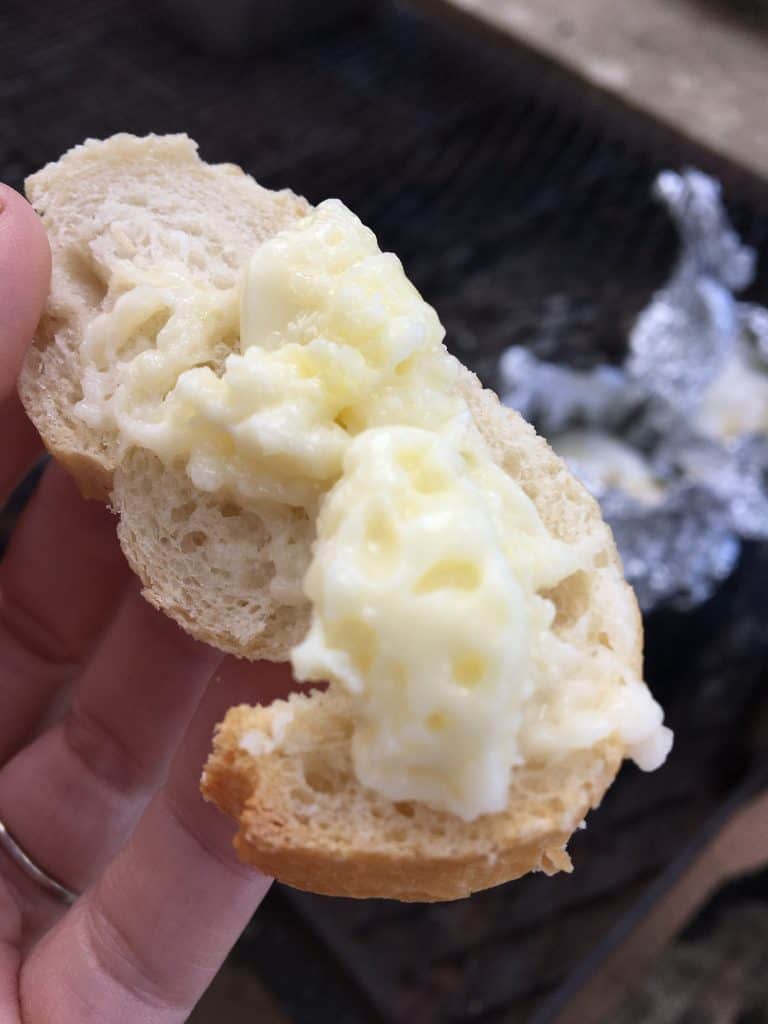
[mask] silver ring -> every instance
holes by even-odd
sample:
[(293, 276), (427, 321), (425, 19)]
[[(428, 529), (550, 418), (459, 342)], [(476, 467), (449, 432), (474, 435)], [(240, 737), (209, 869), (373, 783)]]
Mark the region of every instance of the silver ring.
[(23, 849), (11, 834), (0, 818), (0, 845), (25, 874), (61, 902), (67, 905), (73, 904), (79, 895), (72, 891), (41, 869)]

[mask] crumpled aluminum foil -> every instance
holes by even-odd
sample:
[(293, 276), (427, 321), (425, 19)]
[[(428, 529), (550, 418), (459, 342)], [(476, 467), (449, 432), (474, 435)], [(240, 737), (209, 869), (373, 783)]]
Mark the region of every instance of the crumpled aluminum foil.
[[(728, 222), (717, 181), (693, 169), (683, 173), (664, 172), (655, 180), (654, 193), (671, 214), (680, 236), (681, 252), (672, 274), (638, 318), (630, 335), (627, 358), (622, 368), (604, 366), (585, 372), (542, 362), (522, 347), (512, 347), (502, 355), (499, 366), (502, 400), (528, 417), (568, 460), (573, 470), (597, 497), (614, 532), (627, 574), (645, 611), (661, 604), (687, 609), (707, 599), (736, 566), (743, 538), (768, 539), (768, 413), (739, 427), (741, 411), (712, 405), (713, 388), (741, 388), (746, 377), (724, 377), (734, 365), (747, 368), (760, 393), (768, 381), (768, 309), (736, 301), (734, 294), (753, 282), (756, 253), (742, 243)], [(613, 443), (617, 454), (601, 461), (600, 448)], [(717, 409), (714, 421), (706, 410)]]

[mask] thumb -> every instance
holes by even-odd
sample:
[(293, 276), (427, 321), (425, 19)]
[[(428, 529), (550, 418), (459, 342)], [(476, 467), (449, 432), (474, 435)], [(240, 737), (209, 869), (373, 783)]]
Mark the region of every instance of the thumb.
[(31, 340), (44, 305), (50, 279), (50, 251), (42, 223), (24, 198), (8, 186), (0, 184), (0, 402), (12, 392), (27, 346)]

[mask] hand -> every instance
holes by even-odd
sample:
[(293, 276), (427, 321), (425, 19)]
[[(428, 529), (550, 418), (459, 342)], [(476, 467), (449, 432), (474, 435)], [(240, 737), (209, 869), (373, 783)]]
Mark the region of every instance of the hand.
[[(280, 666), (239, 664), (192, 640), (143, 600), (117, 546), (113, 518), (103, 506), (82, 500), (63, 470), (51, 463), (22, 517), (0, 568), (0, 819), (31, 858), (47, 873), (81, 896), (70, 909), (28, 876), (0, 848), (0, 1021), (10, 1024), (151, 1024), (183, 1022), (266, 892), (271, 880), (238, 864), (231, 846), (232, 825), (198, 795), (198, 781), (214, 725), (232, 704), (276, 695), (288, 688), (288, 673)], [(0, 504), (43, 449), (16, 396), (15, 379), (45, 300), (51, 261), (43, 228), (24, 199), (0, 185)]]

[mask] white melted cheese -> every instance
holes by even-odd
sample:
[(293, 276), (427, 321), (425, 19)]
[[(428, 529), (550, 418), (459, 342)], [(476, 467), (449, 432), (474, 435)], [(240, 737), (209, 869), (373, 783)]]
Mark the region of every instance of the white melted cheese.
[(750, 351), (742, 344), (737, 347), (724, 366), (705, 391), (695, 418), (697, 426), (707, 436), (727, 442), (749, 434), (768, 434), (768, 372), (755, 368)]
[(590, 490), (599, 492), (604, 489), (619, 489), (645, 506), (657, 505), (663, 497), (663, 488), (655, 478), (649, 465), (640, 453), (625, 443), (598, 430), (571, 430), (552, 440), (552, 447), (568, 464), (572, 471)]
[[(117, 426), (121, 444), (145, 446), (166, 461), (182, 460), (197, 488), (226, 494), (246, 506), (275, 501), (318, 513), (318, 535), (304, 590), (313, 608), (309, 635), (291, 652), (295, 673), (303, 681), (327, 680), (349, 692), (354, 716), (353, 759), (360, 781), (393, 799), (418, 800), (468, 819), (506, 807), (511, 769), (529, 760), (557, 759), (616, 735), (645, 769), (662, 763), (672, 741), (659, 708), (641, 680), (627, 676), (624, 660), (606, 645), (566, 642), (553, 628), (555, 605), (546, 593), (577, 571), (590, 569), (596, 553), (584, 544), (566, 544), (551, 535), (521, 487), (497, 466), (455, 386), (459, 367), (444, 349), (441, 322), (407, 279), (396, 256), (380, 252), (374, 235), (338, 201), (328, 201), (257, 249), (237, 290), (203, 289), (161, 267), (154, 280), (137, 279), (90, 328), (83, 349), (90, 365), (79, 413), (91, 424)], [(106, 369), (119, 363), (116, 380)]]

